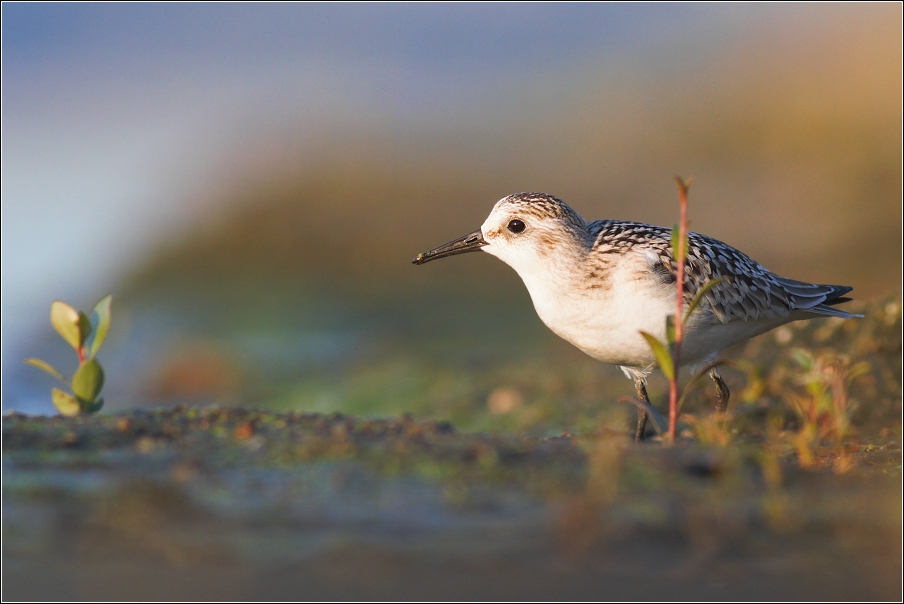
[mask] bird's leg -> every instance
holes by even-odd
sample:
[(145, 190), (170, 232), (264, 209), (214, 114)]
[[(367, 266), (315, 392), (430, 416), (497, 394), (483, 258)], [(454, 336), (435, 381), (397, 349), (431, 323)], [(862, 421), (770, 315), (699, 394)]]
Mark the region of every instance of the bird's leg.
[(716, 409), (717, 413), (725, 413), (730, 396), (730, 392), (721, 375), (717, 367), (713, 367), (710, 371), (709, 374), (716, 387)]
[[(643, 438), (644, 432), (646, 427), (648, 416), (646, 411), (642, 408), (638, 408), (638, 419), (635, 434), (635, 442), (640, 442)], [(641, 376), (635, 376), (634, 381), (637, 397), (641, 400), (649, 404), (650, 402), (646, 391), (644, 378)]]

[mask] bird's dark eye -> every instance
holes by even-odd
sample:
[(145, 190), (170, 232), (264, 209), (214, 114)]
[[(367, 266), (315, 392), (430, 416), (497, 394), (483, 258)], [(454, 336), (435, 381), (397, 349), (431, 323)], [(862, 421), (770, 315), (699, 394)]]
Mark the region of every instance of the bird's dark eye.
[(525, 225), (523, 221), (516, 219), (509, 221), (507, 226), (508, 230), (514, 233), (520, 233), (525, 230)]

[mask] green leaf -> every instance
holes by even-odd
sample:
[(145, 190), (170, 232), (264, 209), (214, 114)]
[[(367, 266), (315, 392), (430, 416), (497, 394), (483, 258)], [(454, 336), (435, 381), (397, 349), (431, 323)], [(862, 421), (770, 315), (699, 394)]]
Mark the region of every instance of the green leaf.
[(707, 282), (696, 294), (689, 306), (685, 314), (683, 321), (686, 324), (692, 313), (701, 303), (706, 293), (714, 286), (724, 281), (730, 281), (730, 278), (726, 276), (719, 276)]
[(680, 230), (679, 224), (675, 223), (671, 232), (671, 246), (673, 254), (673, 258), (677, 260), (678, 256), (678, 245)]
[(103, 398), (99, 398), (95, 401), (91, 402), (80, 401), (82, 407), (82, 411), (86, 413), (94, 413), (100, 410), (103, 406), (104, 402)]
[(35, 358), (25, 358), (24, 362), (42, 370), (65, 383), (68, 383), (61, 373), (60, 373), (48, 363), (42, 360)]
[(60, 413), (65, 416), (76, 416), (82, 411), (78, 401), (74, 397), (63, 391), (57, 388), (52, 388), (52, 396), (53, 404)]
[(78, 351), (81, 346), (80, 325), (80, 317), (78, 312), (71, 306), (61, 301), (54, 301), (51, 306), (51, 322), (56, 331), (62, 336), (65, 341)]
[(676, 260), (676, 263), (685, 261), (687, 255), (689, 243), (688, 235), (685, 232), (684, 249), (684, 253), (679, 260), (679, 248), (680, 228), (679, 224), (676, 223), (673, 227), (671, 234), (671, 241), (673, 256)]
[(85, 343), (92, 332), (92, 328), (90, 320), (86, 314), (82, 311), (78, 311), (79, 320), (78, 324), (79, 330), (79, 345), (80, 349), (84, 347)]
[(652, 335), (646, 332), (642, 331), (640, 333), (645, 339), (653, 352), (659, 366), (666, 378), (670, 380), (674, 379), (674, 365), (671, 355), (665, 345)]
[(668, 345), (670, 349), (674, 348), (676, 342), (676, 338), (675, 325), (674, 315), (666, 315), (666, 336)]
[(91, 322), (94, 327), (92, 339), (89, 343), (89, 353), (88, 358), (93, 359), (96, 355), (104, 341), (111, 324), (111, 311), (112, 295), (108, 295), (99, 302), (95, 307), (91, 316)]
[(102, 388), (104, 380), (104, 373), (102, 367), (95, 359), (91, 359), (82, 364), (73, 376), (72, 383), (72, 388), (74, 393), (78, 398), (86, 401), (93, 402), (97, 397)]

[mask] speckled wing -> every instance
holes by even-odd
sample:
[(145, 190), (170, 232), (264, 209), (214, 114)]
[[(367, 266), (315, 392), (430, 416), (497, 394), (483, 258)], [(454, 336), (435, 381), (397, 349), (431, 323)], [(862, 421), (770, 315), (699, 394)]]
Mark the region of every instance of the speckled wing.
[[(727, 278), (707, 291), (701, 305), (704, 310), (708, 310), (715, 319), (723, 324), (736, 320), (780, 319), (796, 311), (850, 318), (856, 316), (836, 309), (830, 306), (848, 300), (841, 297), (853, 288), (845, 286), (817, 285), (785, 278), (772, 273), (738, 250), (716, 239), (696, 233), (689, 233), (689, 248), (685, 268), (686, 298), (689, 302), (706, 283), (722, 275)], [(626, 221), (597, 221), (587, 224), (590, 231), (596, 238), (591, 254), (601, 261), (607, 254), (624, 254), (630, 251), (640, 251), (647, 258), (651, 274), (665, 285), (675, 283), (677, 266), (671, 251), (671, 229)]]

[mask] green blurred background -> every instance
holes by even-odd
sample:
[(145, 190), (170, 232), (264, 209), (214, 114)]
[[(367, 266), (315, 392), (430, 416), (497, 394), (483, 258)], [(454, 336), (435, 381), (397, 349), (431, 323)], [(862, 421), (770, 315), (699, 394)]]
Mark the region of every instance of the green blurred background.
[[(540, 322), (517, 275), (493, 257), (476, 254), (413, 268), (412, 256), (479, 227), (497, 199), (517, 191), (544, 191), (564, 199), (587, 219), (618, 218), (671, 226), (677, 214), (674, 174), (695, 178), (690, 205), (691, 228), (728, 242), (777, 273), (806, 281), (852, 285), (859, 300), (901, 291), (901, 5), (433, 5), (425, 6), (3, 5), (3, 407), (33, 413), (52, 413), (47, 382), (20, 359), (36, 355), (67, 368), (68, 353), (47, 324), (46, 313), (55, 297), (87, 309), (108, 292), (114, 293), (114, 328), (100, 359), (107, 369), (109, 410), (179, 402), (239, 404), (381, 416), (406, 412), (452, 420), (462, 428), (547, 433), (627, 425), (629, 410), (613, 402), (632, 388), (616, 369), (594, 362), (551, 334)], [(741, 371), (727, 370), (734, 389), (747, 385)]]

